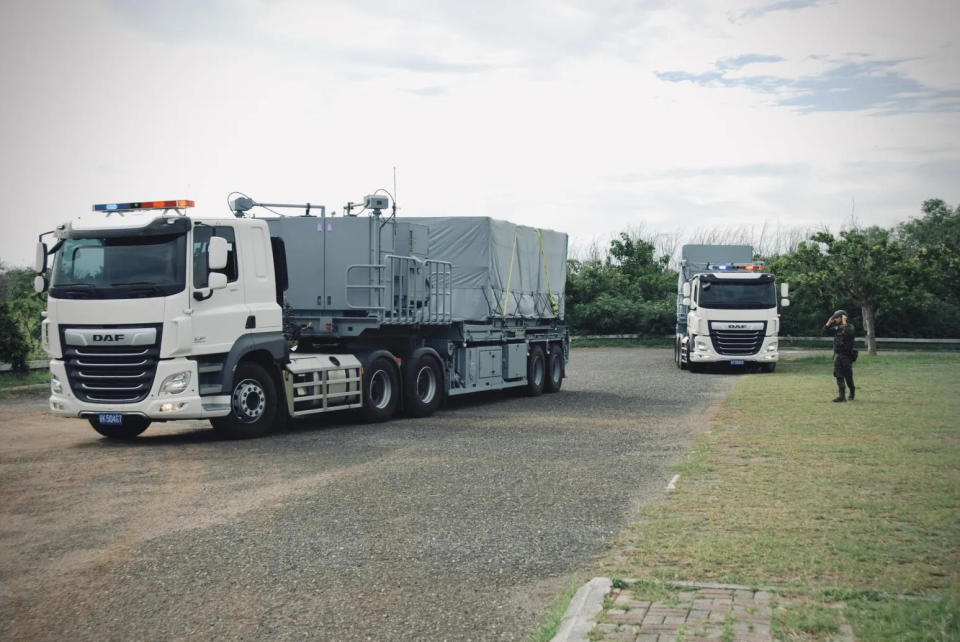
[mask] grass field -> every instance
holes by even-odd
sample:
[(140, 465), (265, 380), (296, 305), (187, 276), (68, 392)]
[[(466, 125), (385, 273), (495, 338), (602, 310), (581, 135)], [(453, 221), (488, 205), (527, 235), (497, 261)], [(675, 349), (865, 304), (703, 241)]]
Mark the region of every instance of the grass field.
[(833, 602), (846, 602), (845, 613), (858, 638), (870, 640), (960, 640), (960, 357), (949, 354), (882, 354), (876, 357), (862, 356), (855, 367), (857, 401), (843, 404), (830, 403), (836, 394), (829, 355), (787, 358), (773, 375), (744, 375), (719, 411), (710, 432), (698, 437), (689, 460), (675, 469), (682, 476), (668, 502), (644, 508), (603, 563), (605, 574), (667, 582), (674, 580), (705, 581), (773, 587), (801, 602), (783, 613), (779, 635), (824, 639), (832, 630)]
[(45, 369), (32, 369), (22, 373), (7, 371), (9, 372), (0, 372), (0, 390), (2, 390), (35, 384), (49, 383), (50, 379), (50, 375), (49, 370)]

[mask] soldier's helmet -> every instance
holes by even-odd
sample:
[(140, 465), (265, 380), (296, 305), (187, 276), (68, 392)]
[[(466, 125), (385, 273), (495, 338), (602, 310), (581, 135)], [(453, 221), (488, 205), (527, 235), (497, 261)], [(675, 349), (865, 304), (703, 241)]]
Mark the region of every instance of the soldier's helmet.
[(834, 312), (833, 317), (835, 318), (839, 318), (843, 316), (849, 316), (846, 310), (840, 309), (838, 309), (838, 310)]

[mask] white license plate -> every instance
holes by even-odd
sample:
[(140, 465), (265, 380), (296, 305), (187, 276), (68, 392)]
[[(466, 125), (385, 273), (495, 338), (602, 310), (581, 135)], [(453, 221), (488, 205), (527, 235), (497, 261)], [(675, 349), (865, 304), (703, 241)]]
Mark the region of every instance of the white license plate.
[(99, 413), (99, 422), (103, 425), (122, 425), (123, 415), (118, 413)]
[(744, 365), (745, 361), (743, 360), (731, 360), (730, 363), (732, 365)]

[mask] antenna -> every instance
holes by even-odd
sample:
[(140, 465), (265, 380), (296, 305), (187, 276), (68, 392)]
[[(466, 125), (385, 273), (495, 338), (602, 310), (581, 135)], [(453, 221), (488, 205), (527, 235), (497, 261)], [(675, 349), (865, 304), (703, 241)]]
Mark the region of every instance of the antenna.
[(397, 166), (393, 166), (393, 210), (394, 216), (396, 215), (397, 203), (397, 196), (398, 192), (397, 188), (396, 167)]

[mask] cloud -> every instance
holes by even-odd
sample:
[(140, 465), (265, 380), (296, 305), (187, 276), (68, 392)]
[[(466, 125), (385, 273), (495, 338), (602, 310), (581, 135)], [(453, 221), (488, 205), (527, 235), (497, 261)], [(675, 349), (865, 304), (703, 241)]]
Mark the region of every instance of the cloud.
[(795, 177), (808, 175), (812, 169), (809, 165), (796, 163), (748, 163), (750, 164), (674, 168), (638, 173), (634, 173), (611, 176), (610, 180), (617, 183), (631, 183), (667, 179), (682, 179), (706, 177), (773, 178)]
[(778, 11), (785, 11), (796, 10), (813, 7), (821, 4), (821, 0), (782, 0), (761, 5), (748, 9), (737, 16), (733, 21), (749, 20), (759, 18), (767, 14)]
[(843, 59), (823, 59), (831, 67), (820, 73), (793, 78), (771, 75), (738, 75), (731, 73), (742, 69), (749, 64), (761, 62), (769, 63), (784, 62), (783, 57), (748, 54), (716, 61), (712, 70), (696, 73), (681, 71), (654, 72), (658, 79), (672, 83), (689, 82), (705, 87), (718, 88), (739, 87), (776, 95), (775, 104), (798, 109), (802, 113), (848, 111), (870, 111), (884, 115), (914, 112), (960, 112), (960, 90), (940, 90), (925, 86), (898, 69), (907, 60), (863, 60), (864, 54), (854, 53)]

